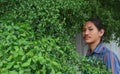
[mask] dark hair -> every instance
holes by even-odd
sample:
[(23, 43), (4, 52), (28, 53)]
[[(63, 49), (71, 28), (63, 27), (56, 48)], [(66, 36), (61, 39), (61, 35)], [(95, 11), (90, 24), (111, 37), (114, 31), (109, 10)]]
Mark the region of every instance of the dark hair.
[(93, 24), (94, 22), (94, 24), (97, 28), (99, 30), (104, 29), (103, 26), (103, 25), (100, 19), (98, 18), (90, 18), (86, 21), (91, 21)]

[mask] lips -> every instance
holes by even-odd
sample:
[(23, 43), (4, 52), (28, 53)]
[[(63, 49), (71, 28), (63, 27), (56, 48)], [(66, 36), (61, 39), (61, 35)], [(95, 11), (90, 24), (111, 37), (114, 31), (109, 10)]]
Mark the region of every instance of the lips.
[(84, 39), (87, 40), (91, 38), (92, 37), (86, 36), (85, 35)]

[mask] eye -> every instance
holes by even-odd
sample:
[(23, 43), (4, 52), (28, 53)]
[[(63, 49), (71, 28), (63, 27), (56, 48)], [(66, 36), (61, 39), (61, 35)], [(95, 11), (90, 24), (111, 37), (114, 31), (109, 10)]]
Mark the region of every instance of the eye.
[(87, 29), (82, 29), (83, 32), (87, 31), (85, 30)]
[(94, 28), (89, 28), (90, 31), (94, 30), (92, 29)]

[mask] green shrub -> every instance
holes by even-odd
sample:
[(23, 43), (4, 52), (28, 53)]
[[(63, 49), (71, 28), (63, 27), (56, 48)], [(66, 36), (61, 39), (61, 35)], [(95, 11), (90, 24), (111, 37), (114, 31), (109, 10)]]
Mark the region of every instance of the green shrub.
[[(58, 1), (52, 0), (53, 1), (45, 0), (34, 0), (36, 1), (28, 0), (24, 0), (26, 1), (20, 0), (13, 0), (9, 1), (5, 0), (1, 0), (0, 5), (1, 6), (0, 10), (0, 18), (1, 16), (0, 23), (0, 38), (1, 36), (0, 43), (0, 62), (0, 74), (52, 74), (75, 74), (79, 71), (83, 73), (87, 71), (88, 74), (106, 74), (108, 73), (104, 65), (101, 66), (100, 64), (93, 61), (93, 65), (87, 62), (92, 61), (86, 58), (82, 57), (80, 57), (75, 51), (75, 34), (81, 31), (81, 27), (85, 20), (91, 16), (95, 16), (101, 13), (102, 9), (98, 9), (100, 6), (99, 2), (95, 1), (94, 0), (92, 4), (90, 1), (80, 0), (70, 0), (72, 1), (66, 0), (56, 0)], [(101, 14), (101, 17), (102, 16), (106, 15), (107, 18), (106, 12), (106, 14)], [(90, 8), (91, 4), (93, 6)], [(96, 10), (96, 12), (93, 11)], [(97, 2), (97, 7), (96, 5)]]

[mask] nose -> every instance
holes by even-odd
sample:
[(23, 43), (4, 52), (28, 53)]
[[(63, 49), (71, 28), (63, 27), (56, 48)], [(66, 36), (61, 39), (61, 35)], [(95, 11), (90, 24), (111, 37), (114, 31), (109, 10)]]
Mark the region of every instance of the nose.
[(85, 30), (84, 33), (86, 35), (90, 34), (89, 33), (89, 30)]

